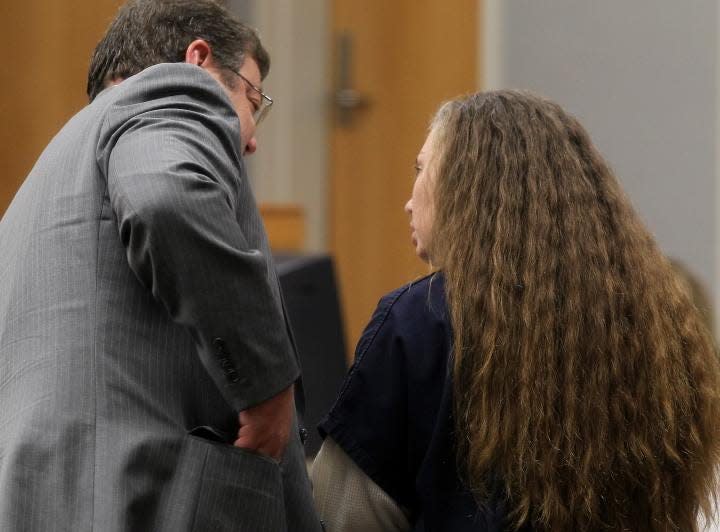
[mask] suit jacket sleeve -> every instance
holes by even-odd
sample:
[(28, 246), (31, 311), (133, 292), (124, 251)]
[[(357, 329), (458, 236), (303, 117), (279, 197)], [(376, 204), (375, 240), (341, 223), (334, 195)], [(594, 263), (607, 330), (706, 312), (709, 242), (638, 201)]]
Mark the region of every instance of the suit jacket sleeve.
[[(176, 322), (188, 328), (195, 341), (200, 359), (232, 407), (239, 411), (275, 395), (295, 380), (300, 372), (289, 339), (265, 237), (240, 156), (239, 121), (220, 85), (201, 69), (190, 65), (158, 65), (156, 75), (143, 73), (143, 81), (130, 83), (131, 78), (113, 90), (122, 91), (108, 108), (98, 143), (98, 163), (107, 180), (107, 192), (131, 270)], [(248, 231), (252, 232), (254, 246), (249, 243)]]

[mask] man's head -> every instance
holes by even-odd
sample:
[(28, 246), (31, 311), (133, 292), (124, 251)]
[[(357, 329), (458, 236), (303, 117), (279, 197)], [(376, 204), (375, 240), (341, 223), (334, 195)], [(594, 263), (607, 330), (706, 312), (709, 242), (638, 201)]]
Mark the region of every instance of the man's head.
[(88, 74), (87, 93), (91, 102), (106, 87), (140, 72), (146, 68), (159, 63), (188, 62), (203, 67), (217, 79), (228, 93), (241, 120), (244, 150), (254, 152), (254, 124), (243, 118), (244, 102), (239, 101), (240, 95), (246, 96), (255, 104), (251, 96), (256, 96), (252, 86), (258, 87), (269, 71), (270, 60), (255, 31), (238, 20), (223, 7), (213, 0), (129, 0), (121, 9), (94, 51)]
[(187, 48), (195, 39), (204, 39), (212, 48), (214, 59), (222, 68), (239, 70), (246, 56), (252, 57), (257, 63), (263, 80), (269, 71), (270, 60), (255, 31), (238, 20), (223, 7), (212, 0), (130, 0), (123, 6), (94, 51), (88, 75), (87, 93), (91, 101), (113, 80), (127, 78), (153, 65), (161, 63), (184, 62)]

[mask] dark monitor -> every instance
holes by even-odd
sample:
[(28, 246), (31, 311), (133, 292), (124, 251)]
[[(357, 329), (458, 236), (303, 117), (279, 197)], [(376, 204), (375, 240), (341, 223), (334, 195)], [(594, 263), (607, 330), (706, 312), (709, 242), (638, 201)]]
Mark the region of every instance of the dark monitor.
[(305, 412), (304, 421), (308, 431), (308, 438), (305, 445), (306, 456), (316, 455), (322, 441), (315, 427), (327, 413), (334, 403), (347, 370), (344, 331), (332, 259), (327, 255), (285, 254), (275, 254), (274, 257), (289, 319), (295, 338), (302, 370), (305, 395)]

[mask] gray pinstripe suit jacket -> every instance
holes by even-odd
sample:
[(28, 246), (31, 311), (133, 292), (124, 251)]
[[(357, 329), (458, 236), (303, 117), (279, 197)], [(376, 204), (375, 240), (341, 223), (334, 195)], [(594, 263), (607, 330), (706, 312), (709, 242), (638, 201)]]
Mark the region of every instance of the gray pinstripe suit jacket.
[(281, 465), (228, 444), (237, 430), (237, 412), (276, 394), (297, 379), (299, 372), (265, 235), (248, 183), (239, 147), (239, 122), (221, 86), (201, 68), (186, 64), (156, 65), (104, 92), (67, 123), (42, 154), (0, 223), (0, 530), (169, 530), (245, 530), (249, 531), (318, 530), (297, 430)]

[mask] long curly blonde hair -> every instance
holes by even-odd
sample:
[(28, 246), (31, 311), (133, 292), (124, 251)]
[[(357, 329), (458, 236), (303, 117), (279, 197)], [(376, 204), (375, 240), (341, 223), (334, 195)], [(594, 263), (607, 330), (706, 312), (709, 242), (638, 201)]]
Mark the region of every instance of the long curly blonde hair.
[(431, 125), (435, 149), (433, 261), (444, 272), (454, 336), (454, 388), (459, 464), (478, 501), (488, 494), (490, 478), (500, 478), (514, 528), (530, 524), (538, 531), (694, 531), (699, 513), (709, 513), (716, 486), (715, 474), (720, 454), (720, 367), (711, 336), (689, 297), (581, 125), (557, 105), (524, 91), (483, 92), (444, 104)]

